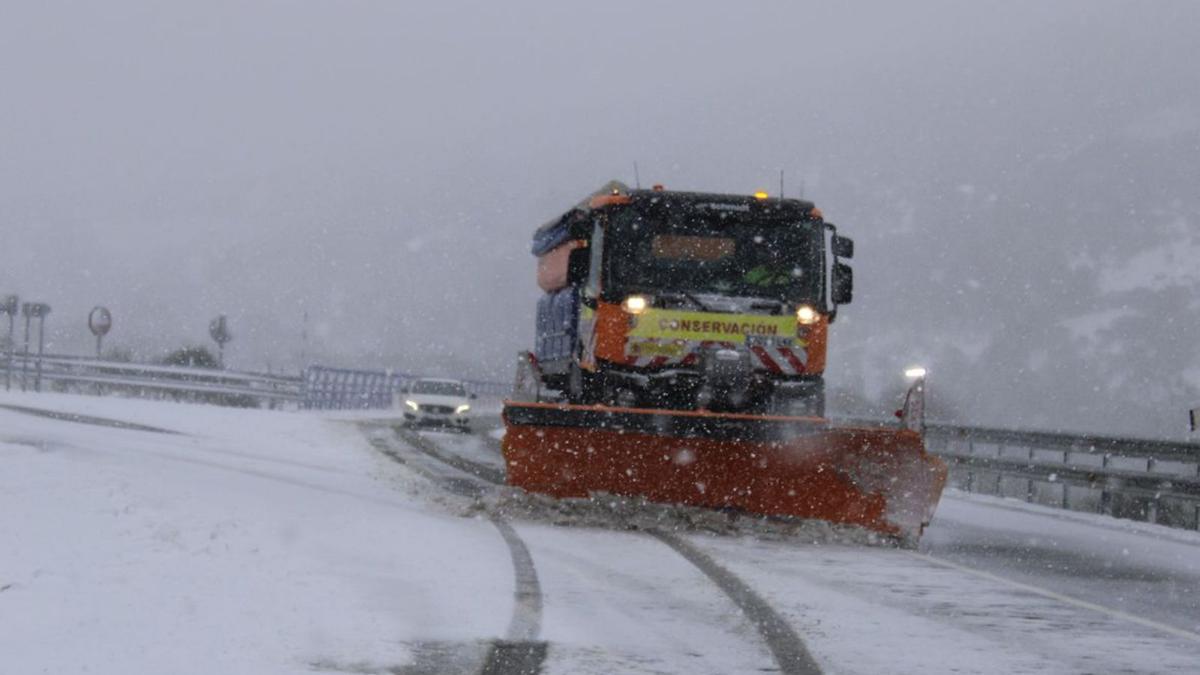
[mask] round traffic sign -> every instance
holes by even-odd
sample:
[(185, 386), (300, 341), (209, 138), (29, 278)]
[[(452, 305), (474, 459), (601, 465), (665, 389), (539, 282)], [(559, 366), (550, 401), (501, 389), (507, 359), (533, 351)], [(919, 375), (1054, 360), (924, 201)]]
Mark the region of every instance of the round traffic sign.
[(106, 308), (102, 306), (96, 306), (90, 312), (88, 316), (88, 326), (94, 336), (101, 337), (107, 334), (110, 330), (112, 326), (112, 319), (111, 312)]

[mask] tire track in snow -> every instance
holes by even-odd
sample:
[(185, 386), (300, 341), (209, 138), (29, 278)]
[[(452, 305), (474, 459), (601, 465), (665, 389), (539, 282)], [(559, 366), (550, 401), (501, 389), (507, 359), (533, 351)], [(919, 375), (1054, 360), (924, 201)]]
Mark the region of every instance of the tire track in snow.
[(748, 585), (733, 573), (718, 563), (711, 557), (680, 537), (661, 530), (653, 530), (648, 533), (657, 538), (699, 569), (734, 602), (754, 625), (779, 665), (780, 672), (792, 675), (820, 675), (822, 671), (809, 652), (802, 639), (785, 619)]
[(494, 642), (485, 661), (481, 675), (498, 675), (511, 674), (532, 675), (539, 673), (547, 655), (547, 643), (538, 640), (541, 631), (542, 593), (533, 560), (527, 546), (514, 529), (504, 520), (494, 517), (490, 520), (499, 531), (509, 548), (515, 575), (515, 604), (505, 640)]
[(120, 429), (179, 435), (177, 431), (119, 420), (24, 406), (9, 404), (0, 404), (0, 409), (57, 420)]
[(396, 426), (394, 433), (407, 444), (421, 451), (442, 463), (478, 478), (492, 485), (501, 485), (505, 483), (504, 471), (498, 468), (475, 462), (445, 451), (432, 440), (410, 429)]
[[(62, 421), (103, 427), (128, 431), (135, 431), (193, 437), (203, 441), (203, 437), (192, 436), (181, 431), (139, 424), (118, 419), (97, 417), (32, 407), (7, 404), (0, 404), (0, 410), (4, 410)], [(236, 459), (310, 470), (323, 473), (353, 475), (353, 473), (337, 467), (277, 457), (245, 451), (233, 451), (212, 447), (199, 448), (200, 454), (207, 456), (222, 456)], [(44, 447), (45, 441), (4, 438), (0, 441), (39, 447)]]
[[(541, 588), (534, 562), (527, 546), (513, 527), (500, 517), (492, 515), (490, 521), (500, 534), (509, 550), (514, 572), (514, 608), (504, 639), (492, 641), (479, 675), (535, 675), (540, 672), (547, 655), (547, 643), (539, 640), (543, 605)], [(503, 473), (492, 467), (478, 465), (443, 451), (429, 439), (407, 429), (393, 428), (395, 435), (406, 444), (442, 464), (473, 477), (464, 479), (438, 472), (431, 467), (409, 461), (393, 448), (381, 443), (372, 443), (383, 454), (418, 471), (442, 487), (456, 494), (474, 499), (483, 496), (492, 486), (503, 482)]]
[[(789, 675), (821, 675), (822, 669), (809, 652), (804, 642), (791, 625), (745, 582), (715, 560), (680, 537), (661, 530), (648, 530), (647, 534), (656, 538), (682, 557), (706, 576), (734, 603), (753, 624), (779, 666), (779, 672)], [(408, 429), (396, 428), (396, 434), (412, 446), (436, 460), (495, 485), (504, 485), (503, 471), (444, 451), (431, 440)]]
[(533, 641), (541, 634), (542, 594), (536, 570), (529, 549), (511, 525), (501, 519), (493, 517), (491, 521), (498, 530), (510, 549), (516, 582), (515, 587), (516, 604), (507, 633), (507, 639), (511, 641)]

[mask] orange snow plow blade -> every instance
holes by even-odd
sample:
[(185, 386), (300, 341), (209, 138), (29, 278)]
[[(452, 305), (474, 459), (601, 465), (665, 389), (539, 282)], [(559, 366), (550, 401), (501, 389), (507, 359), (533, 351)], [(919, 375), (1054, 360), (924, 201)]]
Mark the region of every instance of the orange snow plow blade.
[(878, 426), (840, 426), (822, 418), (769, 416), (555, 404), (506, 402), (503, 414), (506, 430), (503, 445), (508, 484), (559, 498), (586, 498), (593, 492), (642, 497), (652, 501), (712, 508), (727, 508), (769, 516), (791, 516), (859, 526), (915, 543), (938, 503), (948, 473), (943, 461), (926, 453), (920, 435), (912, 430)]

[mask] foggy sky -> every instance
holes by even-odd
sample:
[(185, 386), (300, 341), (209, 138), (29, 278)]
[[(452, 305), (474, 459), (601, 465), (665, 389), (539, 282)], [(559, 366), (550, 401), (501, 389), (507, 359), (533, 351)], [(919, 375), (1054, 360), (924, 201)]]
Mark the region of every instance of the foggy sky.
[[(858, 243), (856, 300), (833, 326), (829, 382), (866, 398), (885, 396), (905, 364), (927, 362), (947, 413), (981, 423), (1153, 433), (1200, 399), (1200, 350), (1195, 349), (1199, 281), (1114, 294), (1102, 273), (1144, 250), (1196, 241), (1200, 152), (1200, 6), (1192, 2), (1063, 2), (773, 3), (657, 3), (145, 2), (69, 3), (8, 1), (0, 7), (0, 291), (53, 304), (51, 350), (81, 354), (92, 348), (84, 317), (95, 303), (111, 307), (116, 324), (108, 342), (152, 359), (181, 344), (206, 343), (209, 318), (225, 312), (235, 337), (227, 356), (232, 368), (295, 368), (309, 361), (508, 380), (515, 351), (531, 346), (535, 288), (530, 231), (612, 177), (632, 182), (635, 160), (644, 182), (705, 191), (778, 191), (779, 172)], [(1129, 360), (1127, 350), (1149, 354), (1119, 382), (1082, 376)], [(1161, 387), (1156, 413), (1114, 414), (1146, 388)], [(1149, 322), (1172, 316), (1169, 344), (1143, 349)], [(1125, 326), (1096, 314), (1129, 306), (1155, 309)], [(1099, 321), (1106, 335), (1081, 334), (1071, 319)]]

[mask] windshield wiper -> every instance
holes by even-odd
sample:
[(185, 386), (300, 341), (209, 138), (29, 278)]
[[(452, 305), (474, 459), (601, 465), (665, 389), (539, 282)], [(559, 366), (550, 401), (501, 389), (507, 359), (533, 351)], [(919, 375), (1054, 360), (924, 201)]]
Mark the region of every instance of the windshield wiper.
[(769, 310), (774, 315), (782, 314), (784, 304), (782, 301), (768, 300), (756, 300), (749, 305), (751, 309), (760, 310)]
[(693, 295), (685, 291), (679, 291), (679, 294), (683, 296), (703, 311), (708, 312), (714, 311)]

